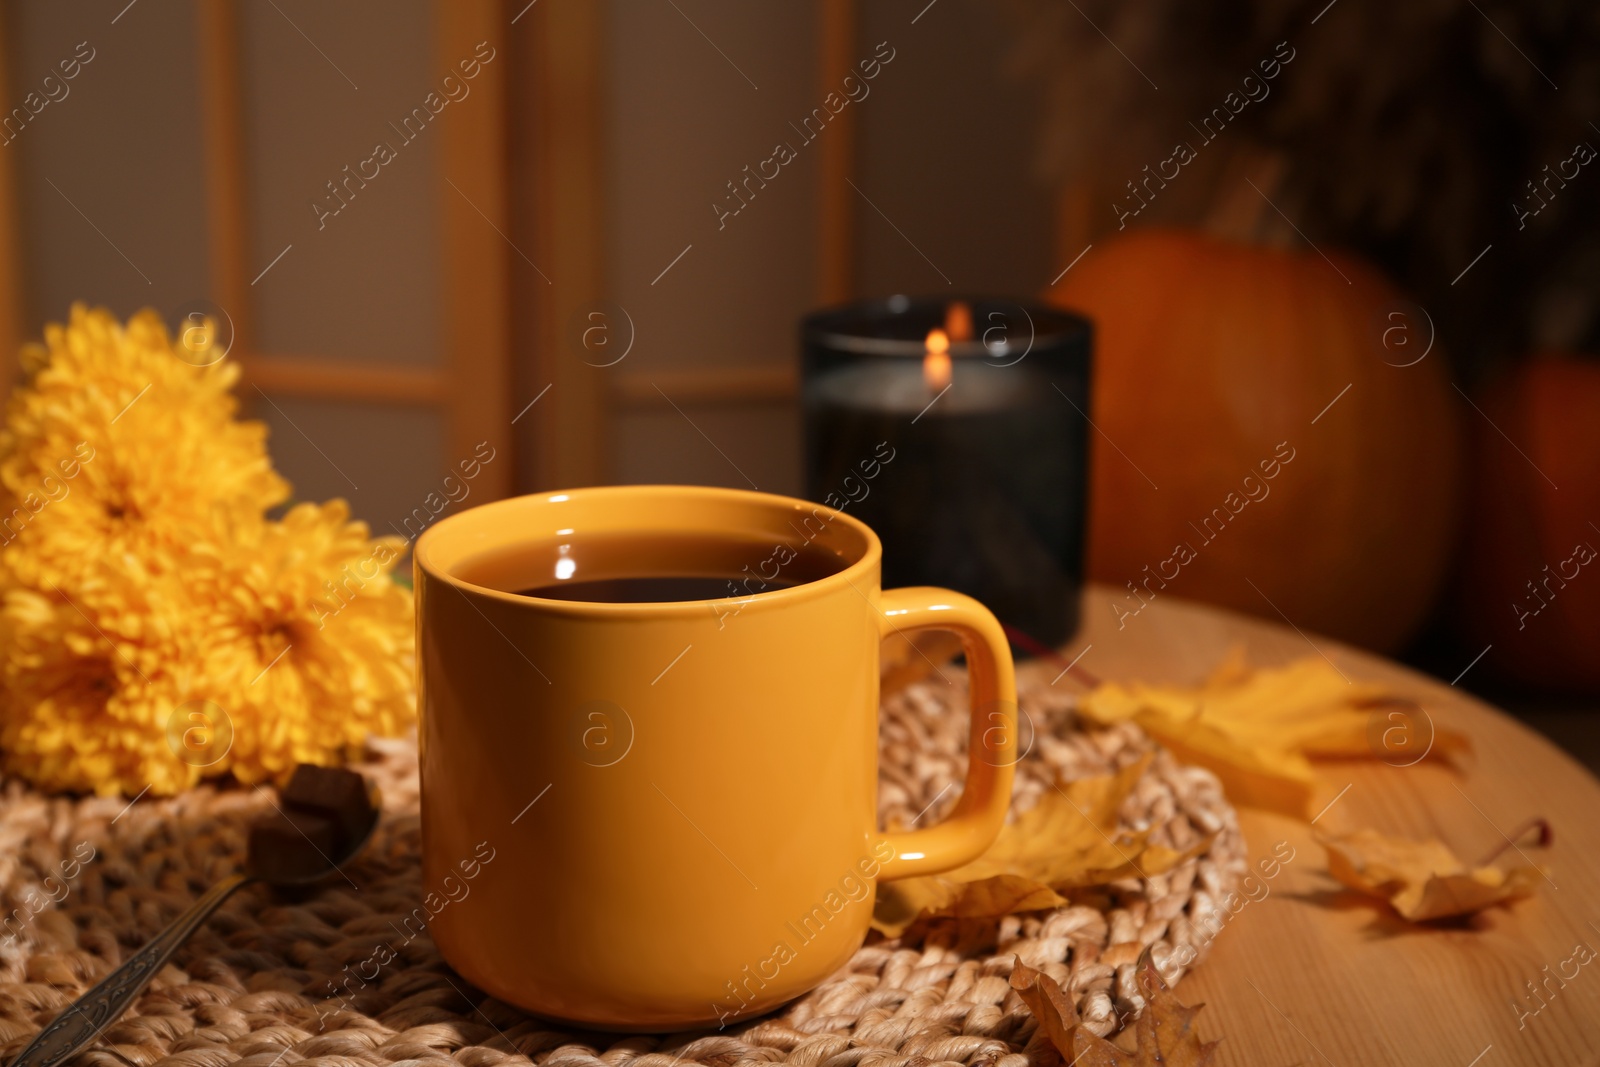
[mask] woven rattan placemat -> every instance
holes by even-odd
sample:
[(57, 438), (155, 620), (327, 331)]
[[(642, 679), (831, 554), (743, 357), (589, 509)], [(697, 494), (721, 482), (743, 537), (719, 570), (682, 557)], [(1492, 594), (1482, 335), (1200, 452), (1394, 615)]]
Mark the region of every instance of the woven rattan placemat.
[[(1210, 849), (1163, 876), (1119, 882), (1066, 907), (982, 922), (934, 921), (889, 941), (872, 934), (847, 967), (811, 993), (772, 1015), (717, 1031), (667, 1035), (614, 1035), (575, 1031), (533, 1018), (474, 989), (445, 965), (425, 931), (411, 937), (401, 922), (421, 901), (415, 748), (410, 741), (377, 741), (362, 768), (384, 789), (384, 818), (367, 852), (312, 897), (288, 903), (261, 886), (247, 886), (216, 914), (154, 981), (135, 1007), (75, 1062), (96, 1067), (412, 1066), (449, 1060), (470, 1067), (531, 1059), (541, 1064), (673, 1067), (761, 1062), (834, 1067), (920, 1067), (933, 1061), (1023, 1067), (1035, 1022), (1007, 984), (1014, 956), (1051, 974), (1073, 993), (1092, 1028), (1107, 1033), (1141, 1007), (1132, 968), (1146, 944), (1169, 982), (1203, 955), (1245, 868), (1244, 842), (1215, 777), (1158, 753), (1120, 815), (1133, 830), (1155, 826), (1154, 840), (1181, 848), (1215, 832)], [(11, 781), (0, 798), (0, 1055), (7, 1062), (63, 1007), (241, 861), (247, 824), (271, 802), (263, 790), (203, 788), (173, 799), (47, 798)], [(880, 811), (886, 819), (934, 821), (953, 805), (964, 772), (967, 719), (964, 676), (950, 666), (885, 701)], [(1018, 765), (1017, 807), (1028, 808), (1056, 773), (1075, 778), (1126, 766), (1154, 747), (1134, 726), (1083, 734), (1072, 723), (1072, 698), (1041, 673), (1023, 670), (1019, 679), (1029, 752)], [(364, 988), (345, 973), (386, 943), (397, 958)], [(338, 981), (355, 992), (340, 1001), (331, 992)]]

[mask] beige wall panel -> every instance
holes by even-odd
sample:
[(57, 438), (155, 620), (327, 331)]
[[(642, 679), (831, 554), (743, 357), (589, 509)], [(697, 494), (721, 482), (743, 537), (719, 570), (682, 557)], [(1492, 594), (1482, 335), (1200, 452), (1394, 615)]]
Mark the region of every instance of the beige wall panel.
[[(404, 119), (439, 87), (432, 76), (432, 7), (424, 0), (322, 4), (299, 0), (275, 0), (275, 4), (240, 5), (249, 237), (249, 279), (279, 259), (249, 290), (255, 306), (255, 347), (261, 351), (316, 355), (328, 359), (425, 364), (439, 361), (439, 123), (450, 122), (452, 109), (470, 109), (477, 103), (470, 94), (446, 107), (407, 142)], [(396, 154), (371, 181), (342, 186), (343, 202), (324, 183), (345, 181), (345, 166), (356, 172), (382, 142)], [(316, 202), (339, 213), (318, 218)]]
[(699, 409), (687, 412), (694, 424), (669, 407), (664, 410), (620, 413), (616, 420), (618, 464), (617, 481), (623, 483), (703, 484), (750, 489), (752, 484), (761, 491), (794, 494), (800, 491), (797, 457), (800, 430), (796, 404), (785, 402)]
[[(791, 127), (822, 102), (816, 79), (816, 16), (809, 5), (749, 5), (726, 0), (678, 0), (677, 5), (619, 2), (610, 5), (610, 119), (608, 124), (609, 280), (611, 299), (628, 311), (638, 332), (634, 351), (612, 371), (646, 388), (656, 372), (686, 368), (789, 364), (795, 359), (795, 320), (815, 299), (817, 149)], [(712, 451), (709, 465), (700, 451), (711, 451), (682, 415), (667, 407), (664, 415), (619, 415), (613, 474), (619, 480), (743, 482)], [(721, 430), (720, 446), (764, 472), (756, 480), (791, 488), (798, 484), (798, 440), (793, 411), (769, 404), (735, 415), (712, 408), (685, 411), (696, 423)], [(764, 188), (752, 181), (742, 210), (721, 220), (712, 205), (740, 206), (725, 184), (758, 169), (782, 142), (796, 154)]]
[[(276, 461), (293, 485), (293, 500), (321, 502), (339, 496), (349, 501), (354, 517), (366, 520), (376, 535), (405, 532), (404, 521), (418, 507), (426, 507), (430, 492), (444, 498), (443, 479), (457, 463), (444, 455), (444, 422), (439, 413), (427, 410), (275, 396), (265, 401), (257, 394), (256, 414), (270, 427), (269, 446)], [(465, 482), (468, 492), (463, 502), (471, 501), (473, 482)], [(418, 532), (421, 524), (414, 520), (410, 529)], [(497, 456), (491, 463), (506, 461), (507, 457)]]
[[(16, 170), (23, 336), (37, 336), (45, 321), (62, 321), (74, 299), (107, 306), (123, 317), (150, 305), (171, 316), (184, 302), (208, 295), (203, 189), (197, 147), (199, 116), (194, 90), (196, 44), (189, 4), (143, 3), (124, 11), (126, 1), (65, 4), (14, 0), (4, 5), (10, 85), (3, 87), (5, 112), (21, 105), (31, 91), (44, 96), (44, 78), (53, 74), (52, 100), (3, 146)], [(61, 80), (60, 64), (81, 52), (92, 57), (71, 80)]]

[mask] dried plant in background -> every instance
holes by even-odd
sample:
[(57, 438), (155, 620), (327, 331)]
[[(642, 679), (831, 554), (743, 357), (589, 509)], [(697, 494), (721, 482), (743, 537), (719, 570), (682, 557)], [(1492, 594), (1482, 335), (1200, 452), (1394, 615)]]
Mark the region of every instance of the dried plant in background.
[[(1134, 4), (1106, 0), (1011, 0), (1019, 19), (1017, 66), (1041, 84), (1046, 100), (1040, 162), (1050, 179), (1093, 185), (1087, 208), (1116, 230), (1114, 204), (1143, 173), (1187, 141), (1199, 154), (1151, 213), (1157, 220), (1198, 222), (1216, 201), (1249, 191), (1233, 161), (1268, 152), (1284, 164), (1271, 199), (1311, 241), (1355, 248), (1385, 267), (1428, 309), (1452, 353), (1472, 364), (1541, 347), (1600, 349), (1600, 161), (1578, 162), (1580, 143), (1600, 149), (1600, 119), (1600, 7), (1577, 0), (1415, 0), (1400, 4), (1378, 0), (1225, 0), (1205, 5), (1163, 0)], [(1231, 94), (1254, 93), (1210, 142), (1193, 127)], [(1277, 56), (1282, 41), (1294, 55), (1269, 82), (1259, 66)]]

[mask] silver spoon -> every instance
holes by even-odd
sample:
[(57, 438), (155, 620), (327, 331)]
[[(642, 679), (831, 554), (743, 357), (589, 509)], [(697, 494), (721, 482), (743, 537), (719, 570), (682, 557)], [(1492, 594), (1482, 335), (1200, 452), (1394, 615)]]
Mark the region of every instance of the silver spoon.
[[(369, 841), (378, 822), (377, 792), (362, 781), (362, 790), (368, 798), (369, 808), (364, 826), (353, 825), (332, 857), (302, 830), (298, 844), (285, 835), (278, 840), (252, 833), (244, 872), (233, 874), (215, 884), (155, 937), (67, 1007), (31, 1041), (9, 1067), (54, 1067), (81, 1049), (117, 1020), (188, 938), (239, 888), (257, 880), (283, 890), (308, 886), (324, 879), (357, 855)], [(320, 779), (334, 774), (361, 777), (350, 771), (311, 768)], [(299, 830), (300, 826), (280, 807), (277, 816)], [(283, 793), (287, 803), (305, 764)], [(296, 813), (303, 817), (312, 813), (303, 809)], [(353, 821), (359, 813), (346, 816)]]

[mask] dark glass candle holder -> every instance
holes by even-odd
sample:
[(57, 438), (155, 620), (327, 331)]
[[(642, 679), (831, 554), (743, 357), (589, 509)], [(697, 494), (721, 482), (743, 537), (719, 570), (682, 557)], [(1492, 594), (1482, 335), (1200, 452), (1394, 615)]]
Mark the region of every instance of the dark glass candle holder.
[[(1091, 329), (1088, 321), (1058, 309), (997, 299), (950, 300), (897, 297), (815, 312), (801, 326), (806, 482), (810, 498), (846, 511), (873, 526), (884, 542), (884, 586), (928, 584), (948, 587), (978, 598), (1008, 626), (1045, 645), (1060, 646), (1077, 628), (1083, 569)], [(929, 357), (931, 331), (952, 335), (947, 358)]]

